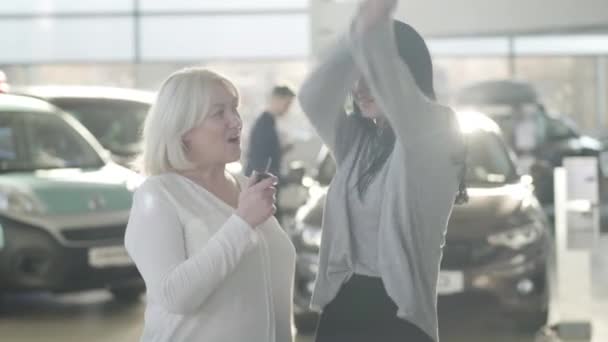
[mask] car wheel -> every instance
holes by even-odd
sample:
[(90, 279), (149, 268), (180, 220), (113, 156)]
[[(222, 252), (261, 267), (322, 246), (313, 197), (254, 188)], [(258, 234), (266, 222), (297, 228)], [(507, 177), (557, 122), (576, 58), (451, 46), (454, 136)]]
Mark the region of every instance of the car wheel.
[(123, 302), (135, 302), (139, 300), (141, 296), (144, 291), (144, 289), (140, 287), (126, 287), (122, 288), (114, 288), (110, 289), (110, 291), (116, 300)]
[(301, 314), (296, 314), (294, 317), (294, 322), (297, 330), (299, 334), (306, 335), (310, 335), (314, 333), (316, 329), (318, 319), (318, 315), (315, 313), (303, 313)]

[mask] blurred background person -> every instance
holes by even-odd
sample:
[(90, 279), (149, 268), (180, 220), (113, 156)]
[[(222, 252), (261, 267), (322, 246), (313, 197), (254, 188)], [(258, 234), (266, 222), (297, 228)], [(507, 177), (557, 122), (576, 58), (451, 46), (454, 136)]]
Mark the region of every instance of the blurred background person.
[[(279, 177), (279, 184), (281, 181), (281, 167), (284, 154), (292, 148), (292, 144), (287, 141), (287, 137), (281, 136), (277, 121), (287, 115), (292, 105), (296, 93), (289, 87), (285, 85), (277, 85), (272, 90), (270, 98), (266, 109), (256, 120), (253, 125), (250, 133), (247, 158), (246, 163), (245, 175), (250, 176), (254, 170), (263, 170), (270, 160), (270, 165), (269, 172)], [(277, 207), (277, 217), (281, 217), (280, 207)]]

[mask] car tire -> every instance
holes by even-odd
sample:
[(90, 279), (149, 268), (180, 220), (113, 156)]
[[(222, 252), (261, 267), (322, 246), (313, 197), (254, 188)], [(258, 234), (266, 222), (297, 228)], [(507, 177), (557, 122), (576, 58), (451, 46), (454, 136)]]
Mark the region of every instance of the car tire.
[(318, 314), (314, 313), (303, 313), (301, 314), (296, 314), (294, 317), (294, 322), (297, 330), (299, 334), (306, 335), (310, 335), (314, 333), (316, 329), (318, 321)]
[(121, 302), (130, 303), (138, 301), (143, 293), (144, 289), (140, 287), (124, 287), (120, 288), (115, 288), (109, 289), (115, 299)]

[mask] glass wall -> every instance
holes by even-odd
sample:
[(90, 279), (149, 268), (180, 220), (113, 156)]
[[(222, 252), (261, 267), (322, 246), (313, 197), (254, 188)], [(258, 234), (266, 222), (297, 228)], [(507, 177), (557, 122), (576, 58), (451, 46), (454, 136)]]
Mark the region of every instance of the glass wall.
[(429, 39), (429, 45), (435, 59), (436, 83), (441, 100), (449, 103), (459, 88), (479, 81), (512, 78), (530, 82), (536, 89), (545, 105), (553, 114), (567, 117), (576, 123), (583, 132), (600, 137), (608, 136), (608, 73), (606, 63), (608, 52), (608, 34), (581, 34), (577, 35), (556, 35), (509, 37), (455, 38)]
[(597, 107), (598, 99), (596, 58), (592, 57), (522, 57), (516, 59), (516, 75), (533, 83), (544, 101), (548, 109), (571, 118), (583, 129), (591, 132), (595, 130), (598, 119)]
[[(241, 99), (240, 110), (244, 124), (243, 132), (245, 140), (255, 117), (263, 111), (271, 88), (276, 84), (288, 84), (296, 90), (303, 81), (310, 67), (307, 59), (294, 60), (226, 61), (211, 61), (196, 63), (184, 62), (162, 63), (144, 63), (140, 64), (126, 63), (27, 65), (0, 65), (0, 69), (4, 70), (9, 77), (12, 86), (47, 84), (74, 85), (98, 85), (141, 88), (151, 90), (158, 89), (162, 81), (171, 73), (181, 68), (195, 64), (206, 67), (223, 74), (233, 81), (239, 89)], [(295, 159), (302, 159), (307, 165), (311, 166), (320, 147), (320, 142), (295, 101), (291, 114), (281, 121), (281, 129), (289, 130), (294, 142), (306, 142), (306, 144), (296, 144), (291, 156)]]
[(28, 0), (17, 2), (1, 2), (0, 7), (0, 64), (61, 63), (171, 62), (176, 61), (198, 62), (202, 60), (219, 59), (239, 60), (248, 59), (306, 58), (309, 54), (309, 17), (305, 0), (267, 0), (254, 2), (241, 0), (181, 1), (136, 0), (112, 1), (95, 0), (83, 2), (67, 0)]
[[(256, 1), (242, 0), (176, 1), (148, 0), (90, 0), (85, 3), (68, 0), (24, 0), (16, 2), (0, 2), (0, 68), (6, 72), (10, 82), (16, 85), (45, 84), (73, 84), (106, 85), (155, 89), (170, 72), (187, 65), (203, 65), (218, 69), (235, 80), (242, 92), (244, 116), (254, 115), (263, 107), (268, 89), (276, 82), (286, 81), (298, 87), (309, 68), (311, 55), (309, 10), (307, 0), (270, 0)], [(608, 61), (608, 34), (595, 34), (462, 37), (429, 38), (428, 43), (434, 57), (437, 94), (442, 102), (449, 103), (456, 92), (465, 85), (489, 79), (515, 78), (529, 81), (534, 85), (549, 109), (560, 115), (568, 116), (586, 132), (598, 136), (608, 135)], [(294, 126), (305, 127), (300, 123), (294, 122)]]
[[(71, 0), (25, 0), (16, 2), (0, 2), (0, 67), (5, 72), (13, 86), (45, 84), (80, 85), (99, 85), (156, 89), (171, 72), (186, 66), (198, 65), (211, 68), (224, 74), (235, 82), (241, 93), (241, 109), (246, 131), (257, 114), (263, 110), (270, 88), (277, 83), (287, 83), (297, 89), (308, 71), (308, 60), (310, 54), (308, 0), (211, 0), (201, 1), (179, 0), (172, 1), (154, 0), (89, 0), (85, 3)], [(293, 112), (283, 124), (288, 129), (292, 129), (297, 139), (313, 142), (309, 155), (314, 156), (319, 145), (296, 103)]]

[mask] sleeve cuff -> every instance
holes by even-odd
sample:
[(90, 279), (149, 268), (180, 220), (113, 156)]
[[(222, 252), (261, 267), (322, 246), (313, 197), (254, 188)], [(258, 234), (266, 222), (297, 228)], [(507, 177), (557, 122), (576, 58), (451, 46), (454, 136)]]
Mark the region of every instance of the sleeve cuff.
[(233, 214), (228, 221), (233, 224), (234, 228), (234, 234), (246, 241), (249, 244), (253, 245), (257, 245), (258, 241), (259, 241), (258, 232), (246, 222), (246, 221), (236, 214)]

